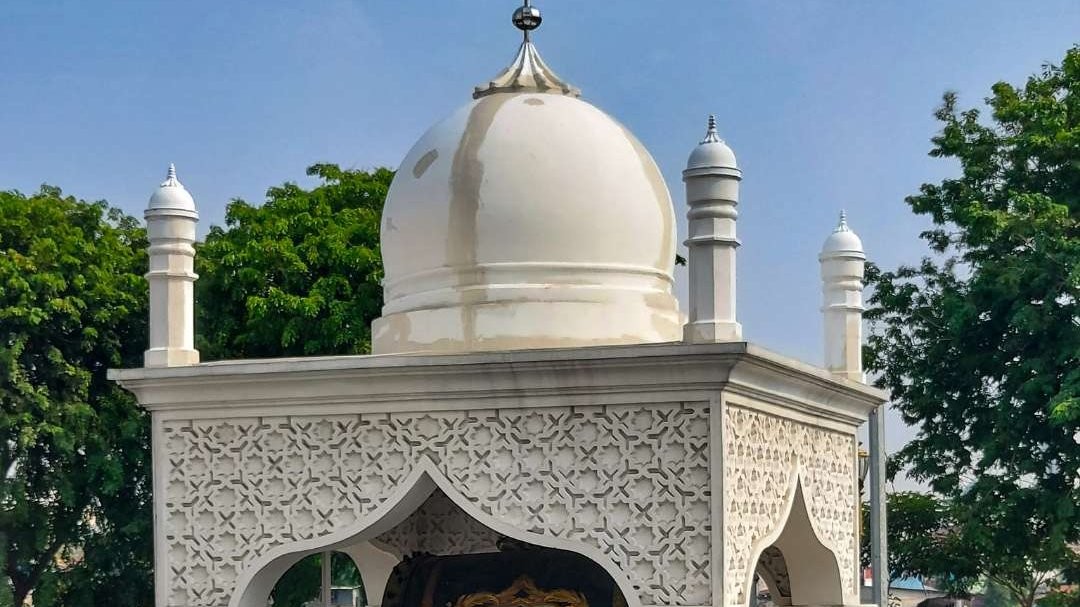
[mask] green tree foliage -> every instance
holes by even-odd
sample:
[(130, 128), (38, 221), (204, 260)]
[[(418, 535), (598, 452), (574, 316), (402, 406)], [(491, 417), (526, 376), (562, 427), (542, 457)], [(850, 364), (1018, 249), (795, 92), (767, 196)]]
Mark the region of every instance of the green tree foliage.
[[(977, 560), (970, 558), (950, 501), (928, 493), (898, 492), (887, 495), (889, 577), (893, 579), (912, 577), (930, 581), (953, 596), (966, 596), (979, 579), (981, 574)], [(862, 560), (864, 566), (870, 566), (869, 523), (869, 509), (864, 503), (862, 525)]]
[(870, 270), (867, 280), (874, 289), (867, 317), (873, 322), (866, 357), (879, 385), (888, 389), (905, 421), (918, 427), (918, 435), (899, 454), (898, 463), (950, 501), (964, 547), (985, 575), (1009, 590), (1021, 605), (1030, 606), (1041, 579), (1075, 558), (1067, 543), (1080, 540), (1080, 496), (1077, 488), (1080, 459), (1080, 167), (1080, 49), (1070, 49), (1060, 66), (1047, 66), (1021, 88), (998, 82), (987, 102), (991, 111), (986, 120), (977, 109), (959, 110), (956, 94), (948, 93), (936, 115), (943, 129), (933, 140), (932, 156), (956, 161), (960, 176), (920, 187), (920, 193), (906, 199), (914, 212), (928, 217), (935, 226), (923, 234), (932, 253), (918, 265), (890, 271)]
[[(1066, 587), (1058, 585), (1049, 589), (1047, 593), (1038, 599), (1038, 607), (1076, 607), (1080, 606), (1080, 591), (1074, 586)], [(985, 607), (998, 607), (996, 606), (991, 606), (988, 601)], [(1003, 607), (1012, 607), (1012, 605), (1006, 605)]]
[[(6, 582), (0, 589), (0, 604), (20, 604), (32, 590), (35, 606), (146, 605), (152, 603), (148, 423), (130, 396), (104, 376), (109, 367), (139, 367), (146, 342), (146, 239), (138, 221), (104, 205), (64, 197), (59, 189), (45, 187), (33, 196), (0, 191), (0, 468), (4, 473), (0, 498), (0, 558)], [(323, 181), (310, 192), (290, 183), (269, 190), (267, 203), (257, 208), (238, 200), (229, 205), (226, 228), (213, 228), (197, 256), (200, 342), (205, 358), (353, 353), (370, 350), (370, 322), (380, 312), (382, 268), (378, 245), (380, 212), (393, 174), (389, 170), (346, 171), (332, 165), (313, 165), (307, 172)]]
[(139, 366), (146, 338), (145, 233), (136, 220), (104, 205), (63, 196), (58, 188), (44, 187), (34, 196), (0, 191), (0, 472), (0, 545), (5, 546), (4, 573), (11, 599), (17, 606), (33, 590), (35, 605), (93, 605), (134, 606), (150, 604), (149, 484), (147, 478), (147, 421), (130, 396), (104, 376), (108, 367)]
[(1017, 607), (1017, 603), (1010, 593), (998, 584), (991, 582), (986, 585), (984, 592), (984, 598), (983, 607)]
[(225, 228), (213, 227), (196, 255), (199, 346), (205, 359), (365, 353), (370, 351), (370, 323), (380, 312), (382, 303), (379, 228), (382, 207), (394, 172), (382, 168), (371, 172), (344, 170), (331, 164), (316, 164), (306, 171), (323, 182), (309, 191), (290, 183), (269, 190), (265, 204), (257, 207), (236, 199), (228, 205)]
[[(321, 591), (321, 566), (323, 553), (316, 553), (302, 559), (287, 570), (275, 585), (271, 595), (275, 607), (302, 607), (308, 602), (319, 598)], [(333, 586), (346, 587), (359, 587), (363, 591), (360, 573), (352, 559), (344, 553), (331, 552), (331, 582)]]

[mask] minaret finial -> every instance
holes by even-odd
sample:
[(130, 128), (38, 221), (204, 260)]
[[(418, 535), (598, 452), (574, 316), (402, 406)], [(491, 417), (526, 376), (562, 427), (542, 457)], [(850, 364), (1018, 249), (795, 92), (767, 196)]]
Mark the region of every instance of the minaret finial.
[(167, 173), (166, 180), (160, 184), (162, 188), (163, 187), (173, 187), (182, 186), (177, 177), (175, 166), (173, 163), (170, 163), (168, 169)]
[(527, 43), (530, 39), (530, 32), (539, 27), (542, 21), (542, 17), (538, 8), (531, 6), (530, 0), (524, 0), (524, 5), (515, 10), (512, 19), (513, 24), (519, 29), (523, 31), (524, 39)]
[(704, 139), (699, 143), (716, 143), (721, 141), (721, 140), (718, 134), (715, 115), (711, 114), (708, 117), (708, 125), (707, 132)]
[(851, 231), (847, 223), (846, 210), (842, 209), (840, 212), (839, 222), (837, 226), (834, 230), (834, 232)]

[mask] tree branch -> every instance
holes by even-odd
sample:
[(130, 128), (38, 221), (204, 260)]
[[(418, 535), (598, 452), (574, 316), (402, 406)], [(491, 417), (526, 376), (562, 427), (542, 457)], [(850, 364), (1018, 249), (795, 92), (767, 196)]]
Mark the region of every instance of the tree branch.
[(993, 574), (988, 573), (987, 578), (993, 581), (1007, 590), (1017, 602), (1024, 604), (1024, 601), (1027, 590), (1015, 584), (1009, 579)]

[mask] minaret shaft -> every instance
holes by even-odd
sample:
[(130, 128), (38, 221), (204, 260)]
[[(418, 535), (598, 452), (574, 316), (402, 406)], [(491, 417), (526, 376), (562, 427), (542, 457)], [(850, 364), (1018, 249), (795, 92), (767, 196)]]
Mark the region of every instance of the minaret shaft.
[(144, 355), (144, 367), (166, 367), (190, 365), (199, 363), (199, 354), (194, 345), (194, 282), (197, 277), (194, 271), (194, 246), (198, 216), (191, 197), (176, 178), (174, 168), (170, 166), (169, 176), (152, 198), (145, 214), (149, 244), (149, 270), (146, 275), (149, 286), (149, 346)]
[(736, 230), (737, 210), (741, 173), (735, 163), (734, 155), (717, 134), (714, 116), (710, 116), (708, 130), (704, 139), (695, 150), (683, 174), (686, 190), (689, 238), (684, 242), (688, 248), (689, 292), (688, 322), (684, 328), (684, 341), (694, 344), (742, 340), (741, 326), (736, 319), (736, 251), (739, 245)]
[(864, 381), (861, 350), (863, 341), (862, 316), (864, 310), (862, 293), (866, 258), (860, 241), (847, 225), (845, 215), (841, 214), (840, 224), (826, 242), (819, 257), (822, 281), (825, 358), (825, 368), (835, 375), (859, 382)]

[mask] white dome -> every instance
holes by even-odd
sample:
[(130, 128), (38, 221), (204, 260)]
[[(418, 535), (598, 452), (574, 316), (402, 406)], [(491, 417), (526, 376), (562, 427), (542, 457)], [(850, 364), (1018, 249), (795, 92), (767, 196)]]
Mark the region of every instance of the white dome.
[(827, 257), (846, 254), (858, 254), (860, 255), (864, 253), (862, 242), (855, 232), (850, 229), (846, 220), (846, 215), (842, 212), (838, 226), (833, 231), (826, 239), (822, 247), (821, 254), (822, 257)]
[(152, 211), (165, 210), (176, 210), (192, 212), (196, 212), (195, 203), (191, 195), (177, 178), (174, 165), (170, 164), (166, 179), (152, 195), (148, 204), (148, 210)]
[(708, 128), (705, 138), (692, 152), (688, 160), (686, 170), (691, 171), (699, 169), (720, 169), (737, 171), (738, 168), (735, 155), (732, 149), (719, 137), (716, 126), (715, 116), (709, 115)]
[(722, 141), (699, 144), (692, 152), (688, 160), (687, 169), (717, 168), (736, 169), (737, 165), (734, 151)]
[(681, 320), (671, 288), (676, 239), (674, 213), (667, 187), (652, 157), (627, 129), (595, 107), (569, 94), (491, 91), (479, 97), (425, 133), (404, 159), (390, 189), (383, 215), (381, 239), (385, 271), (383, 316), (373, 323), (373, 348), (376, 353), (415, 351), (469, 351), (675, 341), (681, 337)]

